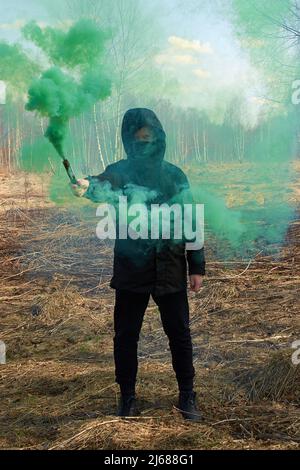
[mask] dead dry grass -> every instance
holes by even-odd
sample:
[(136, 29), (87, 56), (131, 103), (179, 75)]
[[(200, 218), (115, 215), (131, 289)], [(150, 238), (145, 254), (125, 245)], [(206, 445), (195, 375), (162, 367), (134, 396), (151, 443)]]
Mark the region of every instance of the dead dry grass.
[(7, 344), (7, 364), (0, 367), (0, 448), (35, 449), (297, 449), (300, 443), (300, 368), (291, 363), (291, 343), (300, 337), (299, 312), (299, 284), (300, 232), (299, 221), (295, 221), (290, 228), (279, 258), (275, 260), (260, 254), (244, 263), (233, 261), (223, 262), (212, 257), (213, 239), (208, 242), (208, 275), (201, 293), (190, 297), (192, 333), (193, 337), (198, 398), (205, 420), (200, 424), (186, 424), (176, 410), (177, 391), (166, 338), (163, 333), (155, 303), (150, 304), (142, 330), (139, 352), (140, 361), (138, 390), (141, 416), (130, 420), (120, 420), (114, 416), (119, 392), (114, 381), (113, 346), (113, 293), (108, 286), (111, 272), (112, 246), (99, 242), (94, 235), (94, 220), (92, 212), (79, 213), (43, 203), (44, 195), (35, 179), (31, 191), (24, 203), (21, 189), (24, 179), (15, 176), (14, 185), (20, 184), (20, 195), (15, 199), (10, 195), (8, 178), (5, 202), (2, 206), (0, 234), (1, 270), (0, 276), (1, 330), (0, 338)]

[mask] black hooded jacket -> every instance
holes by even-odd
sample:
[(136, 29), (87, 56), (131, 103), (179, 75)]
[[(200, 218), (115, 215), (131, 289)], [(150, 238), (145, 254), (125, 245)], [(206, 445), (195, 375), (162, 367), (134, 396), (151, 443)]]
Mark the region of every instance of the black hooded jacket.
[[(127, 158), (110, 165), (106, 169), (102, 174), (92, 177), (88, 177), (91, 185), (84, 196), (96, 202), (102, 202), (97, 196), (101, 183), (109, 184), (110, 192), (119, 195), (135, 196), (140, 194), (145, 204), (161, 204), (169, 202), (183, 191), (189, 190), (189, 184), (186, 176), (182, 170), (170, 163), (164, 161), (166, 146), (166, 135), (159, 120), (153, 111), (143, 108), (138, 108), (127, 111), (123, 119), (122, 128), (122, 139)], [(190, 274), (205, 274), (205, 266), (204, 249), (186, 251), (185, 242), (173, 243), (169, 240), (133, 239), (121, 239), (117, 237), (115, 243), (113, 276), (110, 284), (112, 288), (121, 289), (142, 293), (149, 292), (159, 295), (177, 292), (187, 288), (187, 260)], [(150, 142), (137, 141), (134, 137), (135, 132), (145, 126), (150, 127), (154, 134), (154, 140)]]

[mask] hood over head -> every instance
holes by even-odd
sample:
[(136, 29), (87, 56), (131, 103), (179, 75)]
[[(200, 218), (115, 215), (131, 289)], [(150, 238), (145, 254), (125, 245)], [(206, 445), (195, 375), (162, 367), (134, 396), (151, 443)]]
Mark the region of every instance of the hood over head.
[[(166, 135), (162, 125), (156, 115), (152, 110), (144, 108), (135, 108), (127, 111), (124, 116), (122, 124), (122, 129), (121, 134), (124, 147), (128, 159), (133, 166), (140, 169), (146, 169), (156, 171), (163, 161), (166, 149)], [(154, 140), (151, 142), (140, 141), (136, 140), (134, 136), (137, 131), (145, 126), (150, 127), (154, 134)]]

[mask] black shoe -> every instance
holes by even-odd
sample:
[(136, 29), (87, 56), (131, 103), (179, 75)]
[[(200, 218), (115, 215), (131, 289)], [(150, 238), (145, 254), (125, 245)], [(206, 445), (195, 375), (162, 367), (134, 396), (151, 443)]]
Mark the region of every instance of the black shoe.
[(196, 392), (192, 391), (181, 391), (179, 394), (179, 400), (178, 407), (184, 419), (189, 420), (195, 422), (199, 422), (203, 420), (202, 416), (198, 410), (196, 404)]
[(136, 401), (135, 395), (130, 395), (128, 396), (121, 396), (120, 402), (119, 403), (119, 407), (117, 416), (122, 417), (130, 417), (137, 416)]

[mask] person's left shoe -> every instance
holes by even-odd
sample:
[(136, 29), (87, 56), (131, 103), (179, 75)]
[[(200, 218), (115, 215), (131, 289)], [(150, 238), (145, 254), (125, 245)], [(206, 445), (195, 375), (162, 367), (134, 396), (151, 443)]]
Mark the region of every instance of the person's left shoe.
[(136, 406), (136, 399), (135, 395), (124, 395), (120, 397), (119, 405), (117, 415), (117, 416), (125, 418), (126, 417), (133, 417), (138, 415), (139, 414)]
[(192, 391), (180, 391), (179, 396), (178, 408), (182, 415), (184, 419), (195, 422), (199, 422), (203, 420), (203, 418), (201, 414), (197, 408), (196, 401), (196, 392)]

